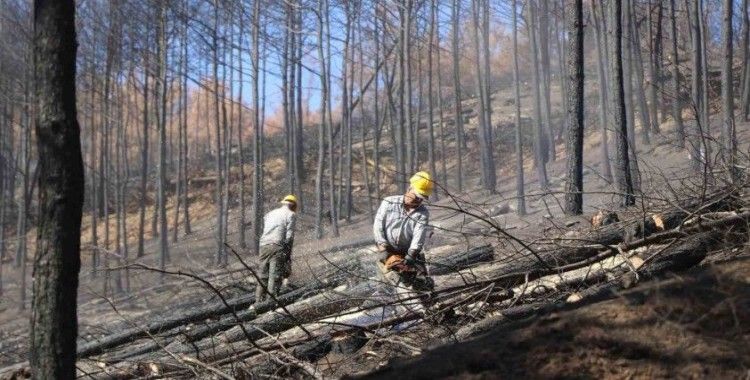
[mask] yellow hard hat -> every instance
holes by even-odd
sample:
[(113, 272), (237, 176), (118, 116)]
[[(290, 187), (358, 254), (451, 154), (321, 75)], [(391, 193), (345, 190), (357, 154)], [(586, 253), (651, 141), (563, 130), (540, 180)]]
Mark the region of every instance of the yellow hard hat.
[(427, 198), (431, 195), (433, 191), (434, 183), (431, 179), (431, 176), (426, 171), (421, 171), (414, 174), (410, 179), (410, 184), (414, 191), (418, 196), (423, 198)]
[(298, 202), (297, 197), (291, 194), (288, 194), (290, 195), (285, 196), (280, 203), (291, 203), (298, 204)]

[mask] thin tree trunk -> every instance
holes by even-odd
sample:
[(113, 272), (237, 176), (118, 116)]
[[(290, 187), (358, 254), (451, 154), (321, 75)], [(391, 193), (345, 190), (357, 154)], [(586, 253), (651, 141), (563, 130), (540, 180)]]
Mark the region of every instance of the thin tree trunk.
[[(297, 51), (295, 64), (297, 72), (296, 78), (297, 82), (296, 87), (296, 98), (297, 108), (296, 112), (297, 120), (295, 124), (296, 129), (295, 134), (295, 168), (296, 181), (300, 195), (302, 195), (302, 184), (307, 178), (306, 171), (304, 165), (304, 156), (305, 152), (304, 145), (304, 125), (302, 99), (302, 73), (304, 52), (303, 49), (303, 35), (301, 31), (303, 27), (303, 12), (304, 8), (298, 0), (295, 4), (297, 8), (297, 13), (295, 29), (299, 31), (297, 39)], [(298, 205), (300, 212), (304, 207), (304, 202)]]
[[(443, 87), (441, 58), (440, 37), (440, 23), (436, 21), (435, 26), (435, 34), (434, 44), (438, 50), (436, 57), (437, 83), (437, 92), (439, 116), (440, 156), (442, 179), (440, 185), (435, 193), (436, 199), (439, 195), (440, 187), (446, 188), (448, 184), (447, 155), (446, 144), (445, 140), (447, 139), (444, 129), (445, 122), (444, 113), (444, 107), (442, 87)], [(433, 6), (437, 7), (438, 0), (432, 0), (436, 4)]]
[(149, 138), (150, 123), (149, 122), (149, 85), (149, 51), (144, 51), (144, 68), (143, 107), (143, 121), (142, 126), (143, 130), (142, 135), (143, 139), (142, 143), (141, 160), (141, 170), (140, 193), (139, 206), (140, 210), (139, 219), (137, 257), (139, 258), (144, 256), (145, 215), (148, 173), (148, 164), (149, 158), (148, 153), (150, 145)]
[(583, 42), (584, 38), (583, 25), (583, 5), (582, 0), (575, 0), (574, 5), (568, 7), (568, 23), (567, 27), (569, 38), (569, 53), (567, 65), (568, 69), (569, 83), (574, 84), (572, 91), (568, 91), (567, 140), (566, 148), (567, 164), (567, 173), (565, 205), (565, 210), (567, 214), (577, 215), (582, 213), (583, 209), (583, 143), (584, 121), (584, 55)]
[(318, 0), (318, 5), (317, 14), (318, 18), (317, 39), (318, 58), (321, 64), (320, 71), (321, 90), (320, 117), (320, 126), (318, 130), (318, 153), (316, 183), (316, 235), (319, 240), (323, 237), (323, 228), (322, 221), (324, 204), (323, 187), (323, 176), (325, 157), (325, 153), (326, 117), (328, 97), (326, 71), (326, 61), (324, 51), (324, 4), (325, 0)]
[(331, 225), (331, 232), (334, 237), (339, 237), (338, 226), (338, 215), (336, 205), (335, 189), (334, 154), (334, 139), (330, 95), (331, 81), (331, 51), (330, 14), (328, 0), (324, 0), (323, 20), (324, 20), (326, 48), (327, 54), (325, 75), (326, 85), (324, 89), (326, 98), (329, 99), (327, 103), (328, 142), (329, 148), (329, 153), (328, 158), (330, 171), (329, 190), (329, 198)]
[(437, 7), (436, 0), (431, 0), (430, 9), (429, 37), (427, 59), (427, 81), (428, 87), (427, 91), (428, 109), (428, 165), (431, 175), (437, 177), (435, 157), (434, 107), (433, 71), (433, 64), (434, 48)]
[[(182, 114), (183, 119), (182, 122), (183, 133), (182, 150), (183, 156), (182, 160), (183, 184), (182, 188), (183, 206), (183, 223), (185, 236), (191, 234), (192, 230), (190, 221), (189, 184), (189, 158), (188, 135), (188, 87), (187, 83), (188, 79), (188, 17), (184, 17), (182, 34), (184, 42), (183, 47), (183, 57), (184, 55), (182, 74), (182, 102), (184, 108)], [(195, 103), (197, 107), (200, 104), (199, 97), (196, 96)], [(184, 9), (187, 10), (188, 6), (188, 0), (185, 0)]]
[(523, 141), (521, 131), (521, 117), (520, 88), (518, 56), (518, 42), (517, 33), (518, 29), (517, 14), (517, 0), (512, 0), (512, 22), (513, 58), (514, 98), (515, 124), (515, 145), (516, 167), (516, 213), (521, 216), (526, 214), (525, 200), (523, 154)]
[[(607, 182), (612, 182), (612, 176), (611, 163), (609, 153), (609, 143), (607, 115), (609, 102), (607, 96), (607, 78), (606, 76), (607, 66), (604, 49), (604, 39), (607, 37), (602, 35), (603, 26), (602, 21), (604, 17), (602, 10), (601, 15), (597, 10), (596, 2), (591, 2), (591, 12), (594, 23), (594, 29), (596, 37), (597, 47), (597, 61), (598, 79), (599, 101), (599, 120), (601, 135), (601, 159), (602, 175)], [(598, 7), (601, 11), (602, 6)]]
[[(374, 208), (373, 200), (371, 196), (370, 174), (369, 173), (367, 151), (366, 136), (367, 132), (366, 123), (367, 119), (364, 98), (365, 93), (364, 80), (364, 71), (365, 67), (364, 54), (364, 38), (362, 22), (362, 10), (363, 5), (360, 3), (357, 10), (357, 38), (359, 55), (358, 63), (360, 68), (359, 73), (359, 99), (361, 99), (359, 103), (360, 113), (360, 136), (362, 160), (362, 168), (363, 178), (367, 200), (367, 213), (371, 221), (374, 217), (373, 212)], [(373, 149), (378, 150), (377, 145)]]
[(546, 146), (549, 142), (542, 126), (541, 96), (539, 88), (540, 86), (540, 73), (539, 69), (537, 41), (535, 29), (536, 11), (536, 7), (533, 3), (528, 7), (529, 13), (526, 22), (530, 44), (529, 44), (532, 63), (532, 80), (534, 104), (533, 110), (534, 114), (534, 138), (534, 165), (537, 171), (537, 178), (542, 191), (546, 191), (548, 187), (546, 168), (547, 159), (545, 157), (548, 152)]
[(542, 92), (542, 111), (543, 129), (547, 142), (547, 148), (549, 152), (545, 158), (545, 162), (556, 160), (556, 149), (553, 130), (552, 129), (550, 92), (550, 86), (551, 82), (550, 75), (549, 46), (549, 21), (548, 23), (549, 13), (548, 0), (539, 0), (541, 4), (541, 10), (538, 15), (538, 34), (537, 32), (540, 58), (540, 69), (541, 77), (540, 88)]
[[(374, 26), (375, 60), (375, 71), (374, 75), (375, 79), (374, 90), (374, 112), (373, 135), (374, 143), (373, 150), (375, 199), (379, 202), (381, 198), (380, 186), (381, 182), (380, 161), (380, 146), (382, 131), (380, 120), (385, 121), (385, 117), (380, 117), (379, 96), (380, 73), (381, 57), (380, 51), (381, 41), (380, 24), (382, 15), (382, 11), (378, 2), (373, 2), (373, 11), (375, 15)], [(382, 39), (385, 40), (385, 33), (382, 33)]]
[[(223, 146), (224, 146), (222, 162), (223, 169), (224, 183), (222, 191), (220, 207), (222, 207), (223, 223), (223, 233), (222, 240), (226, 245), (228, 232), (229, 204), (229, 193), (231, 185), (231, 163), (232, 131), (231, 122), (227, 112), (227, 101), (232, 102), (232, 88), (234, 72), (233, 65), (234, 54), (232, 52), (234, 45), (234, 34), (225, 30), (222, 40), (229, 43), (222, 43), (223, 52), (222, 57), (229, 57), (229, 65), (226, 64), (226, 59), (222, 59), (222, 64), (221, 111)], [(228, 265), (228, 255), (224, 247), (224, 252), (222, 266)], [(227, 14), (228, 22), (230, 25), (233, 18), (232, 13)], [(227, 84), (227, 77), (228, 65), (231, 72), (230, 77), (229, 84)]]
[[(239, 96), (237, 134), (239, 154), (238, 153), (239, 163), (239, 184), (238, 195), (239, 199), (238, 224), (239, 244), (242, 249), (247, 249), (246, 228), (246, 210), (247, 208), (245, 196), (245, 180), (246, 176), (244, 168), (245, 164), (245, 159), (243, 135), (244, 126), (243, 113), (244, 104), (243, 101), (243, 92), (244, 75), (242, 53), (238, 50), (239, 72)], [(238, 16), (240, 21), (238, 46), (243, 46), (244, 24), (244, 18), (241, 14)]]
[(261, 7), (260, 2), (256, 1), (253, 6), (252, 19), (252, 52), (251, 56), (252, 60), (252, 70), (253, 116), (254, 138), (253, 143), (254, 147), (253, 152), (254, 173), (253, 184), (253, 234), (252, 238), (253, 248), (252, 252), (258, 255), (259, 249), (259, 241), (262, 230), (262, 178), (263, 168), (262, 145), (262, 137), (261, 106), (259, 89), (260, 83), (260, 17)]
[(616, 158), (614, 167), (617, 189), (621, 197), (621, 207), (635, 205), (635, 200), (629, 162), (629, 148), (625, 99), (623, 87), (623, 65), (622, 0), (611, 0), (609, 4), (610, 10), (608, 23), (610, 31), (611, 44), (613, 48), (613, 58), (610, 62), (611, 66), (611, 73), (610, 78), (612, 122), (615, 130), (616, 144)]
[(217, 209), (216, 244), (216, 249), (214, 261), (216, 266), (222, 266), (225, 261), (226, 252), (224, 244), (224, 239), (225, 235), (224, 230), (223, 186), (224, 186), (223, 178), (222, 143), (220, 113), (220, 104), (218, 67), (219, 63), (218, 50), (219, 7), (218, 0), (214, 0), (213, 28), (212, 33), (213, 73), (214, 118), (215, 128), (215, 166), (216, 174), (215, 205)]
[[(634, 71), (637, 78), (640, 74), (635, 66), (634, 54), (633, 31), (635, 27), (631, 22), (632, 8), (632, 0), (626, 0), (623, 11), (623, 36), (624, 34), (623, 48), (627, 54), (627, 65), (623, 67), (624, 92), (625, 96), (627, 115), (626, 121), (628, 134), (628, 145), (629, 163), (631, 174), (631, 178), (634, 190), (640, 189), (640, 180), (637, 158), (635, 131), (635, 106), (633, 93), (635, 91), (639, 100), (643, 100), (641, 104), (641, 115), (646, 114), (648, 108), (645, 104), (645, 94), (641, 85), (634, 86), (633, 81)], [(643, 123), (648, 124), (649, 117), (643, 117)]]
[(730, 175), (734, 178), (735, 174), (736, 136), (735, 132), (733, 83), (732, 63), (733, 65), (733, 32), (732, 28), (733, 14), (733, 0), (723, 0), (723, 27), (722, 48), (723, 52), (722, 69), (722, 109), (723, 113), (722, 134), (722, 138), (723, 154), (725, 163), (729, 168)]
[[(159, 124), (159, 155), (158, 178), (158, 197), (159, 229), (159, 245), (160, 249), (159, 260), (159, 266), (161, 270), (165, 269), (166, 263), (170, 261), (168, 247), (168, 228), (167, 230), (168, 217), (166, 213), (166, 188), (167, 133), (166, 135), (167, 91), (168, 86), (167, 79), (167, 41), (166, 32), (167, 25), (166, 4), (161, 4), (159, 10), (160, 14), (159, 25), (159, 43), (157, 44), (159, 52), (159, 94), (161, 102)], [(159, 277), (163, 281), (164, 276), (163, 274)]]
[[(663, 59), (664, 50), (663, 41), (663, 27), (664, 9), (662, 0), (658, 0), (656, 6), (657, 6), (656, 25), (656, 30), (654, 38), (654, 48), (656, 56), (655, 63), (655, 78), (652, 83), (658, 93), (656, 100), (657, 104), (656, 108), (659, 109), (660, 115), (661, 116), (652, 127), (652, 133), (661, 134), (660, 127), (660, 123), (666, 121), (666, 116), (668, 113), (664, 98), (665, 90), (664, 92), (663, 74), (664, 70)], [(657, 111), (653, 111), (654, 115)]]
[(701, 155), (702, 147), (702, 135), (701, 131), (707, 127), (702, 123), (706, 120), (702, 118), (703, 106), (703, 89), (702, 84), (703, 80), (702, 61), (702, 35), (699, 21), (701, 10), (700, 1), (695, 1), (691, 8), (691, 23), (693, 52), (692, 63), (692, 106), (694, 110), (695, 118), (690, 139), (689, 150), (693, 163), (693, 169), (698, 170), (702, 165), (702, 159)]
[(676, 125), (677, 139), (678, 146), (684, 147), (685, 143), (685, 130), (682, 115), (682, 99), (681, 92), (678, 47), (678, 41), (676, 9), (676, 0), (670, 0), (670, 11), (671, 37), (671, 63), (673, 67), (672, 80), (672, 89), (673, 93), (672, 108), (673, 117)]
[(494, 193), (494, 170), (491, 170), (491, 161), (492, 157), (490, 147), (491, 141), (487, 140), (489, 127), (486, 118), (486, 114), (485, 110), (486, 104), (482, 66), (480, 39), (478, 29), (480, 28), (479, 15), (480, 11), (478, 3), (479, 0), (472, 0), (472, 23), (471, 30), (473, 39), (475, 56), (475, 76), (476, 91), (478, 100), (477, 109), (479, 123), (477, 128), (478, 140), (480, 149), (481, 183), (484, 188)]
[[(658, 97), (657, 99), (658, 73), (657, 63), (658, 57), (658, 53), (656, 49), (660, 49), (660, 43), (654, 40), (654, 26), (652, 0), (649, 0), (646, 5), (647, 9), (647, 25), (648, 31), (647, 35), (649, 52), (649, 57), (648, 72), (649, 78), (647, 86), (648, 92), (648, 113), (650, 123), (648, 129), (658, 129)], [(640, 40), (637, 36), (637, 26), (634, 15), (631, 14), (635, 12), (634, 6), (630, 5), (631, 20), (629, 22), (634, 30), (634, 34), (635, 48), (640, 50)], [(644, 124), (644, 129), (647, 127)]]
[[(635, 15), (635, 10), (632, 0), (628, 0), (628, 39), (631, 49), (629, 53), (634, 55), (635, 60), (631, 62), (632, 71), (635, 75), (635, 86), (636, 96), (639, 106), (639, 113), (641, 126), (642, 140), (644, 144), (650, 144), (650, 131), (658, 128), (658, 119), (655, 113), (657, 109), (656, 102), (657, 101), (654, 77), (651, 78), (651, 83), (647, 84), (649, 91), (650, 105), (646, 100), (646, 95), (644, 91), (643, 60), (641, 51), (639, 30), (637, 26)], [(652, 57), (651, 65), (655, 67), (656, 63)], [(634, 132), (634, 122), (630, 129)], [(634, 135), (630, 142), (634, 141)], [(657, 70), (653, 67), (652, 71)], [(651, 75), (658, 75), (653, 73)]]
[(412, 122), (413, 109), (412, 108), (413, 91), (412, 82), (412, 57), (411, 53), (412, 21), (413, 0), (403, 0), (404, 6), (404, 18), (402, 19), (403, 33), (402, 39), (403, 45), (403, 57), (405, 60), (403, 68), (405, 71), (405, 76), (401, 82), (401, 86), (407, 88), (402, 92), (402, 96), (405, 96), (403, 103), (405, 107), (405, 122), (404, 127), (406, 134), (406, 172), (401, 173), (404, 179), (408, 178), (415, 169), (416, 165), (416, 152), (414, 148), (415, 137)]
[(750, 5), (748, 0), (743, 0), (741, 9), (742, 11), (742, 25), (743, 30), (742, 45), (742, 83), (741, 106), (741, 117), (745, 122), (749, 121), (750, 113)]
[[(89, 120), (90, 126), (90, 150), (89, 154), (90, 164), (90, 177), (89, 181), (91, 185), (91, 200), (90, 204), (92, 237), (91, 240), (91, 252), (92, 252), (90, 275), (93, 279), (98, 275), (98, 263), (99, 257), (98, 252), (98, 213), (97, 202), (98, 194), (97, 183), (95, 175), (97, 171), (96, 164), (97, 160), (96, 145), (96, 141), (95, 104), (95, 90), (96, 86), (95, 81), (95, 67), (92, 63), (90, 75), (91, 76), (89, 88), (90, 96), (90, 116)], [(142, 234), (139, 234), (139, 247), (142, 253), (143, 247), (143, 239)], [(140, 225), (142, 233), (143, 223), (143, 216)], [(144, 75), (146, 84), (147, 86), (147, 75)], [(140, 202), (143, 203), (143, 197)]]
[(461, 85), (459, 71), (459, 32), (458, 28), (459, 22), (461, 0), (453, 0), (452, 13), (452, 48), (454, 100), (455, 125), (456, 141), (456, 157), (457, 161), (456, 168), (458, 191), (462, 193), (464, 180), (463, 175), (463, 164), (462, 159), (465, 142), (464, 141), (463, 115), (461, 99)]

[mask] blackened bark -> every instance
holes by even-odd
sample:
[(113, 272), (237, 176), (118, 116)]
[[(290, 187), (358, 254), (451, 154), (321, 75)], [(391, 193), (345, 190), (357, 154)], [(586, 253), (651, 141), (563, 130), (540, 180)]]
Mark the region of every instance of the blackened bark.
[(541, 6), (538, 13), (537, 26), (537, 40), (539, 51), (539, 62), (541, 79), (540, 82), (540, 89), (542, 93), (542, 109), (543, 131), (547, 144), (548, 153), (545, 156), (545, 162), (556, 161), (556, 155), (555, 136), (552, 129), (550, 93), (551, 80), (550, 75), (549, 44), (549, 8), (548, 4), (549, 0), (538, 0)]
[(608, 114), (607, 79), (606, 75), (607, 67), (605, 52), (605, 42), (606, 36), (602, 36), (604, 13), (603, 11), (599, 12), (596, 8), (602, 9), (602, 6), (596, 7), (597, 2), (591, 2), (591, 12), (593, 21), (597, 47), (597, 64), (599, 99), (599, 120), (601, 136), (601, 159), (602, 175), (607, 182), (612, 182), (612, 174), (610, 157), (609, 152), (609, 143), (607, 115)]
[(528, 8), (529, 15), (526, 20), (529, 40), (530, 55), (532, 59), (532, 80), (534, 104), (534, 126), (533, 130), (534, 140), (534, 165), (537, 171), (537, 176), (541, 189), (544, 191), (548, 189), (548, 185), (546, 169), (546, 158), (547, 150), (546, 146), (549, 142), (546, 138), (546, 134), (542, 126), (541, 98), (540, 93), (540, 77), (539, 64), (537, 55), (538, 49), (535, 29), (536, 9), (535, 5), (531, 3)]
[(324, 0), (319, 0), (317, 12), (318, 19), (317, 38), (317, 42), (318, 58), (321, 64), (321, 72), (320, 79), (321, 83), (320, 122), (318, 130), (318, 153), (316, 183), (316, 235), (319, 240), (323, 237), (323, 230), (322, 221), (324, 204), (323, 185), (323, 176), (325, 157), (325, 153), (326, 117), (327, 104), (328, 99), (325, 56), (324, 51), (324, 25), (323, 20)]
[[(639, 112), (642, 140), (644, 144), (650, 144), (650, 131), (657, 129), (658, 121), (655, 113), (657, 109), (656, 105), (651, 103), (647, 103), (644, 89), (643, 60), (641, 51), (639, 30), (635, 16), (635, 9), (632, 1), (628, 0), (627, 22), (628, 24), (628, 39), (631, 48), (630, 52), (634, 55), (634, 61), (631, 61), (632, 72), (635, 76), (635, 90), (640, 112)], [(656, 88), (653, 82), (654, 78), (651, 78), (652, 83), (648, 83), (649, 93), (649, 101), (656, 102)], [(634, 133), (631, 139), (631, 146), (635, 139)], [(634, 122), (629, 131), (634, 132)], [(656, 66), (655, 62), (652, 62), (652, 66)], [(631, 151), (635, 148), (631, 147)]]
[(524, 180), (523, 153), (523, 144), (521, 132), (520, 95), (518, 52), (518, 43), (517, 32), (518, 28), (517, 15), (517, 0), (512, 0), (512, 17), (513, 63), (514, 93), (515, 125), (514, 131), (515, 143), (516, 173), (516, 214), (521, 215), (526, 215)]
[(143, 111), (142, 134), (141, 167), (140, 187), (139, 210), (140, 208), (139, 216), (138, 237), (137, 258), (144, 256), (145, 215), (145, 205), (147, 186), (148, 175), (149, 145), (150, 147), (149, 136), (150, 125), (149, 118), (149, 79), (150, 75), (149, 70), (149, 54), (146, 50), (144, 53), (144, 75), (143, 98)]
[(80, 232), (84, 191), (84, 177), (79, 126), (76, 117), (75, 62), (76, 58), (75, 13), (75, 2), (71, 0), (46, 1), (36, 0), (34, 4), (34, 65), (38, 116), (36, 124), (37, 144), (39, 152), (39, 215), (32, 304), (30, 365), (33, 377), (39, 379), (75, 379), (76, 338), (77, 334), (77, 293), (80, 264)]
[(724, 0), (723, 9), (723, 28), (722, 48), (723, 52), (722, 69), (722, 109), (723, 113), (722, 134), (721, 132), (724, 161), (729, 166), (730, 174), (735, 175), (734, 170), (736, 147), (736, 138), (734, 121), (733, 75), (732, 71), (733, 57), (733, 31), (732, 27), (733, 9), (733, 0)]
[(464, 135), (463, 120), (461, 98), (461, 87), (459, 71), (459, 32), (458, 28), (460, 13), (460, 0), (452, 0), (452, 57), (454, 97), (454, 111), (455, 121), (457, 172), (458, 192), (463, 191), (463, 164), (462, 160), (464, 144)]
[(569, 81), (573, 86), (567, 93), (569, 108), (567, 118), (567, 141), (566, 145), (567, 167), (567, 176), (565, 200), (565, 213), (576, 215), (582, 213), (583, 207), (583, 143), (584, 121), (584, 61), (583, 40), (584, 36), (583, 27), (583, 7), (582, 0), (575, 0), (574, 5), (568, 7), (568, 43), (569, 43), (567, 64)]
[(691, 21), (693, 54), (692, 59), (692, 107), (694, 111), (695, 118), (688, 147), (693, 164), (693, 169), (698, 170), (701, 166), (703, 161), (701, 157), (702, 145), (702, 128), (705, 128), (703, 113), (703, 88), (702, 84), (703, 80), (702, 59), (702, 41), (700, 23), (700, 17), (701, 9), (699, 0), (695, 0), (691, 8), (691, 13), (690, 17)]
[(742, 37), (743, 55), (742, 66), (743, 70), (742, 79), (741, 112), (741, 117), (744, 121), (748, 121), (748, 117), (750, 114), (750, 5), (748, 0), (743, 0), (743, 4), (741, 8), (742, 12), (743, 38)]
[(678, 40), (676, 10), (676, 0), (670, 0), (671, 47), (671, 62), (673, 71), (672, 76), (672, 89), (673, 93), (672, 106), (672, 114), (676, 125), (677, 139), (678, 146), (684, 147), (685, 141), (685, 131), (682, 116), (682, 102), (678, 53)]
[(635, 204), (629, 159), (629, 149), (624, 88), (623, 83), (622, 14), (622, 0), (612, 0), (609, 4), (609, 17), (608, 24), (613, 53), (613, 57), (610, 61), (611, 71), (610, 79), (612, 123), (615, 131), (615, 178), (618, 191), (621, 197), (621, 206), (629, 206)]

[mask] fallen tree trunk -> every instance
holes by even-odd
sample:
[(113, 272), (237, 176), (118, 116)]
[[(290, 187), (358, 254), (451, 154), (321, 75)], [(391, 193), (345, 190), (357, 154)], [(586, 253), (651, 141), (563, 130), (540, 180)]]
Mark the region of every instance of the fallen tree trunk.
[(431, 275), (441, 275), (455, 272), (459, 270), (468, 268), (479, 263), (492, 261), (494, 258), (494, 249), (489, 245), (482, 246), (473, 248), (468, 251), (455, 255), (450, 255), (442, 257), (439, 257), (433, 260), (428, 260), (429, 270)]
[[(627, 221), (605, 226), (594, 230), (580, 238), (566, 240), (577, 244), (538, 252), (543, 262), (530, 254), (520, 255), (512, 261), (508, 261), (475, 271), (468, 271), (435, 279), (439, 288), (450, 289), (465, 286), (482, 286), (492, 282), (502, 287), (510, 288), (541, 277), (585, 266), (617, 253), (615, 246), (622, 242), (631, 228), (639, 225), (640, 221)], [(624, 249), (633, 249), (641, 246), (660, 243), (681, 236), (685, 236), (686, 232), (695, 233), (708, 229), (741, 223), (750, 219), (750, 213), (746, 212), (735, 216), (689, 227), (682, 231), (671, 230), (653, 234), (648, 228), (642, 239), (623, 244)], [(731, 203), (728, 199), (728, 195), (716, 196), (703, 203), (696, 201), (688, 202), (660, 214), (660, 219), (665, 228), (675, 228), (692, 215), (691, 211), (711, 212), (727, 208)]]
[(255, 299), (254, 295), (246, 295), (227, 300), (228, 306), (221, 303), (212, 303), (193, 311), (163, 320), (151, 322), (144, 326), (131, 328), (115, 334), (109, 335), (87, 342), (80, 346), (77, 354), (78, 358), (82, 358), (101, 353), (108, 349), (143, 338), (184, 325), (231, 312), (245, 309), (254, 303)]
[(450, 341), (456, 340), (461, 341), (481, 334), (505, 324), (532, 316), (544, 314), (554, 311), (576, 308), (616, 296), (616, 292), (624, 287), (629, 287), (636, 281), (642, 281), (662, 275), (667, 272), (677, 272), (691, 268), (699, 264), (716, 245), (720, 243), (720, 232), (713, 230), (689, 236), (665, 248), (650, 260), (646, 260), (635, 272), (628, 272), (619, 278), (569, 294), (561, 294), (550, 301), (541, 301), (515, 306), (499, 311), (497, 315), (459, 329)]

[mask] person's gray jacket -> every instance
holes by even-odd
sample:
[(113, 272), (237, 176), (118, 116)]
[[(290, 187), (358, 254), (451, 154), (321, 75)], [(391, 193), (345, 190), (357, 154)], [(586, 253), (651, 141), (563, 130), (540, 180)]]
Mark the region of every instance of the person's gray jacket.
[(263, 233), (260, 239), (260, 246), (276, 245), (284, 248), (290, 250), (293, 244), (296, 219), (296, 213), (292, 211), (285, 205), (268, 212), (265, 216)]
[(404, 196), (391, 196), (385, 198), (381, 203), (374, 220), (373, 233), (377, 244), (385, 244), (396, 252), (413, 257), (422, 251), (428, 231), (429, 225), (429, 212), (425, 206), (421, 205), (415, 209), (407, 211), (404, 205)]

